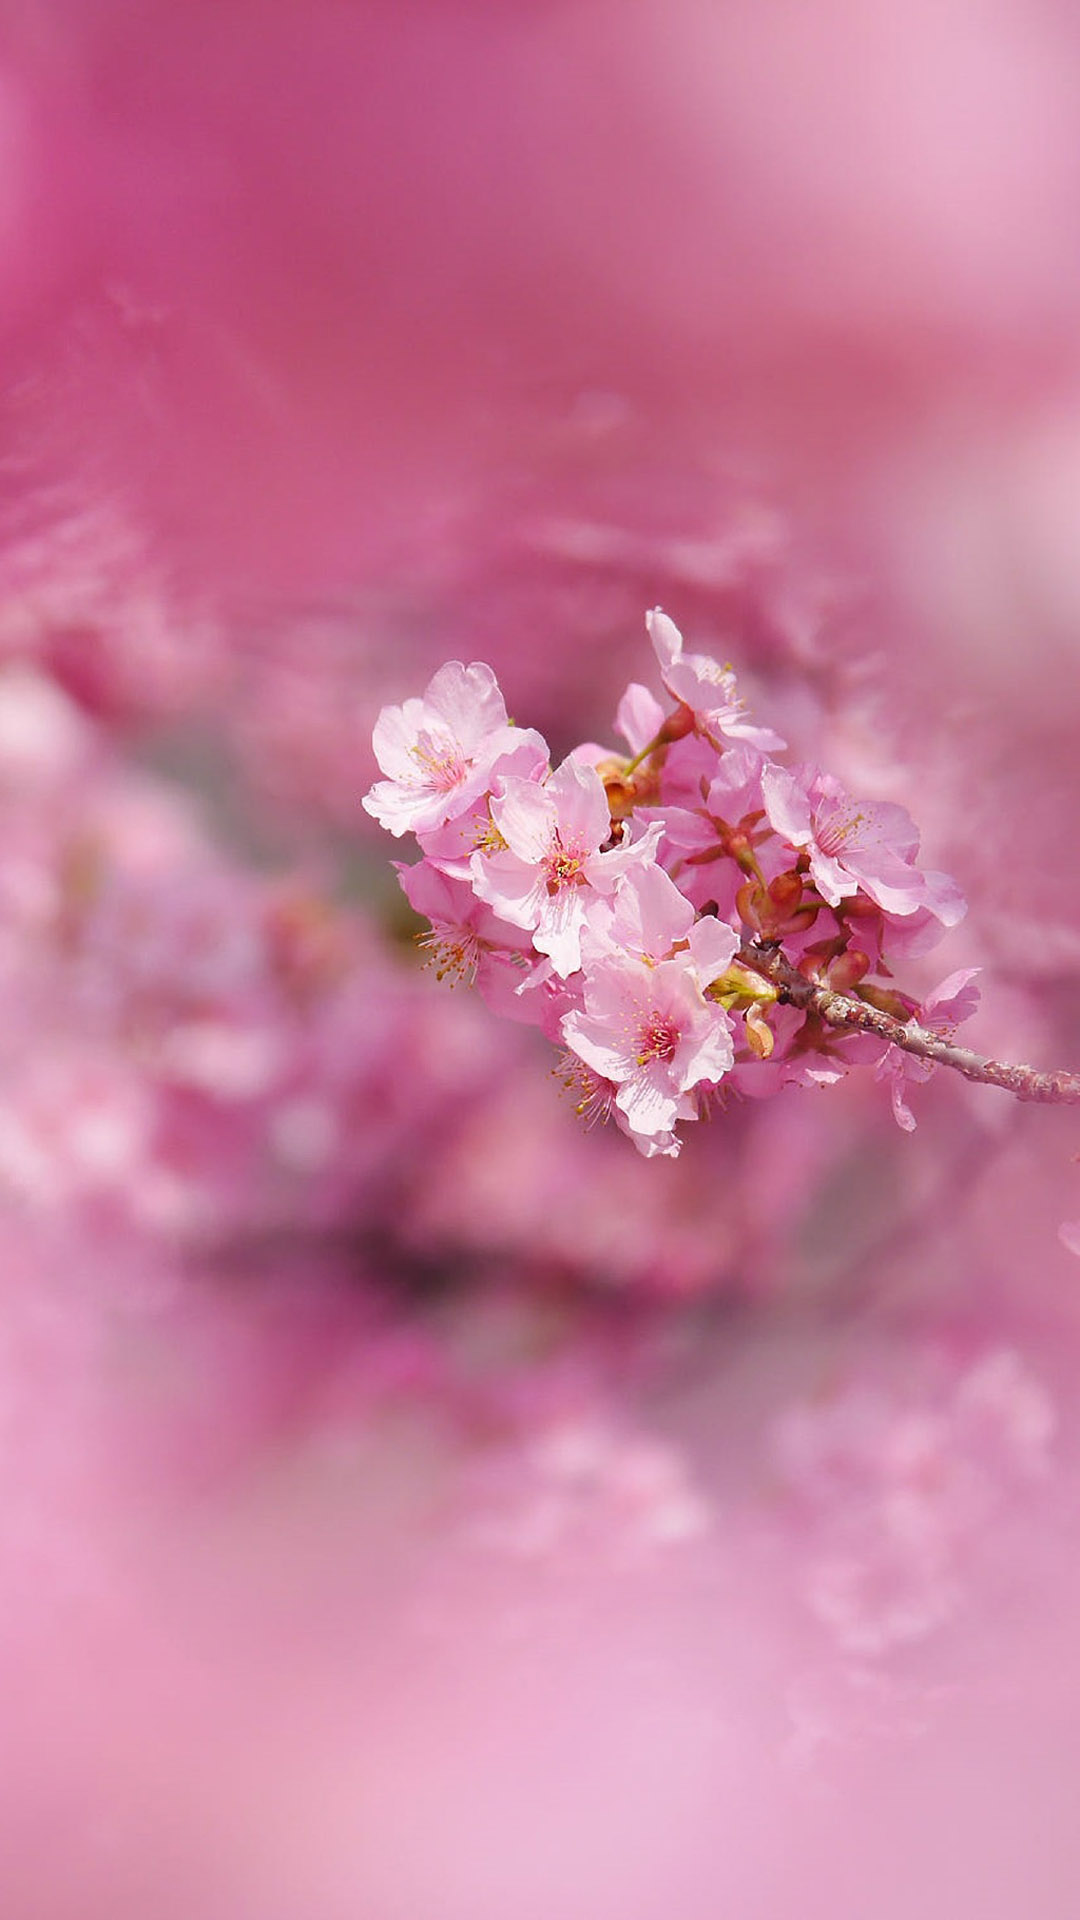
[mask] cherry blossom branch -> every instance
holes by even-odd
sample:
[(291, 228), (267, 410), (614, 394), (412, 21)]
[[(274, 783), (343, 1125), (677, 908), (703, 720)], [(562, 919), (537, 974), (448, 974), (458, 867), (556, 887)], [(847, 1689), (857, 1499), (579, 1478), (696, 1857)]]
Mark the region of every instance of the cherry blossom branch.
[(775, 943), (751, 939), (740, 950), (739, 961), (767, 977), (778, 990), (781, 1001), (815, 1015), (827, 1025), (840, 1031), (868, 1032), (929, 1063), (948, 1067), (972, 1081), (1001, 1088), (1028, 1102), (1055, 1104), (1080, 1103), (1080, 1075), (1062, 1070), (1045, 1072), (1023, 1064), (1006, 1064), (979, 1055), (911, 1021), (904, 1022), (861, 999), (849, 996), (809, 980), (785, 959)]
[[(976, 966), (956, 970), (917, 1002), (897, 988), (885, 953), (927, 952), (964, 914), (963, 894), (951, 876), (919, 866), (919, 830), (902, 805), (856, 799), (836, 776), (810, 765), (783, 765), (784, 740), (749, 716), (730, 668), (686, 649), (675, 623), (654, 607), (646, 622), (670, 711), (645, 687), (633, 682), (620, 700), (616, 724), (628, 756), (585, 742), (554, 768), (542, 736), (512, 726), (491, 668), (448, 661), (422, 695), (380, 713), (372, 740), (383, 777), (363, 799), (364, 808), (395, 836), (416, 835), (422, 859), (398, 870), (407, 899), (432, 925), (424, 940), (441, 977), (469, 980), (496, 1009), (539, 1025), (564, 1050), (559, 1069), (582, 1119), (611, 1118), (646, 1158), (678, 1154), (680, 1123), (706, 1117), (717, 1086), (747, 1092), (839, 1078), (860, 1049), (836, 1061), (836, 1037), (862, 1033), (877, 1043), (864, 1051), (905, 1133), (917, 1125), (904, 1091), (939, 1065), (1028, 1102), (1080, 1105), (1080, 1075), (985, 1059), (954, 1039), (977, 1005)], [(769, 1022), (779, 1001), (793, 1016)]]

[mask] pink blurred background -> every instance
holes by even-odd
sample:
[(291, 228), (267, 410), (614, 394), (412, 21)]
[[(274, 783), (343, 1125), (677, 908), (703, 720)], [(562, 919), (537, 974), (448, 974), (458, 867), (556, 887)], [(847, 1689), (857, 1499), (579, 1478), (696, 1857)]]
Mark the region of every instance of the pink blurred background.
[(642, 616), (654, 602), (736, 662), (762, 716), (868, 796), (902, 799), (972, 902), (939, 967), (985, 966), (975, 1044), (1006, 1057), (1078, 1065), (1080, 608), (1080, 27), (1070, 8), (1024, 0), (793, 4), (221, 0), (130, 9), (113, 0), (10, 0), (0, 34), (0, 775), (2, 1329), (3, 1912), (59, 1920), (551, 1920), (847, 1916), (1071, 1920), (1077, 1909), (1077, 1266), (1057, 1227), (1080, 1216), (1076, 1125), (937, 1078), (901, 1137), (873, 1083), (731, 1108), (672, 1164), (641, 1166), (621, 1138), (580, 1134), (539, 1050), (418, 970), (383, 844), (360, 809), (378, 706), (416, 692), (446, 656), (491, 660), (515, 715), (562, 750), (609, 730), (625, 680), (648, 675)]

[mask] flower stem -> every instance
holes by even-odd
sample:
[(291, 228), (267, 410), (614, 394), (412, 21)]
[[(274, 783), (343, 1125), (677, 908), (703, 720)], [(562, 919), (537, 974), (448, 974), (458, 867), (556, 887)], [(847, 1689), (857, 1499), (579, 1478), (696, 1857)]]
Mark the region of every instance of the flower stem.
[(639, 753), (629, 760), (621, 770), (623, 779), (628, 779), (637, 769), (640, 765), (662, 746), (668, 743), (665, 737), (663, 728), (653, 737)]
[(920, 1026), (915, 1020), (904, 1022), (862, 1000), (810, 981), (787, 961), (772, 942), (750, 940), (740, 949), (739, 961), (763, 974), (777, 987), (781, 1001), (813, 1014), (833, 1029), (868, 1032), (908, 1053), (936, 1065), (946, 1066), (972, 1081), (1001, 1088), (1023, 1101), (1052, 1104), (1080, 1104), (1080, 1074), (1060, 1070), (1045, 1072), (1023, 1064), (1006, 1064), (982, 1056)]

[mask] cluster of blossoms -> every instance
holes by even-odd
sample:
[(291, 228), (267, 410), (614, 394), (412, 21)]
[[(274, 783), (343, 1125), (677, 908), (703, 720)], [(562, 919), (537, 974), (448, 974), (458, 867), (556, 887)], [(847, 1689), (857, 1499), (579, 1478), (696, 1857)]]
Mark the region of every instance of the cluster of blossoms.
[(512, 724), (491, 668), (451, 662), (438, 670), (424, 694), (380, 713), (372, 743), (382, 774), (362, 804), (393, 835), (416, 834), (423, 858), (397, 870), (409, 903), (431, 923), (424, 941), (441, 976), (472, 983), (497, 1010), (540, 1026), (562, 1049), (564, 1077), (584, 1118), (612, 1118), (646, 1156), (679, 1152), (678, 1124), (700, 1117), (730, 1088), (751, 1094), (838, 1080), (855, 1059), (877, 1065), (901, 1127), (913, 1126), (904, 1083), (932, 1069), (879, 1035), (827, 1023), (792, 985), (825, 987), (905, 1024), (917, 1017), (933, 1033), (949, 1035), (977, 1002), (971, 969), (952, 975), (920, 1006), (893, 984), (893, 962), (927, 951), (963, 915), (964, 902), (953, 880), (918, 867), (918, 831), (902, 806), (856, 801), (830, 773), (780, 762), (784, 740), (751, 720), (730, 668), (686, 649), (676, 625), (657, 608), (646, 620), (668, 705), (642, 684), (627, 687), (614, 722), (628, 752), (582, 743), (555, 769), (542, 736)]

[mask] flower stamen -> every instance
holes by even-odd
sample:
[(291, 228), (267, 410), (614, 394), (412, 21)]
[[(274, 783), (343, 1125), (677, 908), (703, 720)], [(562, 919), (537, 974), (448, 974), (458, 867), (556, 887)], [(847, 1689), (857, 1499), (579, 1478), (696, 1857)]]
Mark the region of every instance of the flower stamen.
[(680, 1037), (680, 1031), (674, 1020), (652, 1009), (639, 1032), (638, 1043), (637, 1064), (642, 1068), (653, 1062), (668, 1062), (674, 1057)]

